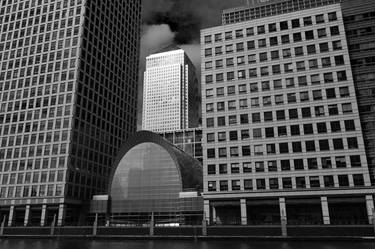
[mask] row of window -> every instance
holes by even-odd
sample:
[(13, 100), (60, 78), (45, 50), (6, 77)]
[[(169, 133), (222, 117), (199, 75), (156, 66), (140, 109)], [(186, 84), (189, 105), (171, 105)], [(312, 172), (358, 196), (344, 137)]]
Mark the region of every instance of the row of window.
[[(332, 121), (328, 122), (329, 127), (326, 122), (319, 122), (314, 125), (312, 124), (305, 124), (303, 125), (295, 124), (288, 126), (269, 127), (261, 128), (253, 128), (251, 133), (252, 133), (251, 139), (255, 140), (259, 139), (280, 137), (291, 136), (299, 136), (303, 134), (306, 135), (317, 134), (321, 134), (343, 132), (348, 132), (355, 131), (356, 128), (354, 120), (347, 120), (343, 121)], [(241, 131), (236, 130), (228, 131), (219, 131), (216, 135), (212, 132), (207, 133), (206, 141), (209, 143), (214, 142), (237, 141), (239, 140), (239, 132), (240, 134), (240, 139), (243, 140), (250, 139), (250, 129), (240, 130)], [(315, 132), (313, 131), (315, 126)]]
[[(270, 60), (275, 60), (280, 59), (280, 55), (278, 50), (268, 52), (263, 52), (258, 54), (251, 54), (246, 57), (244, 55), (236, 57), (236, 61), (234, 57), (230, 57), (225, 59), (225, 66), (228, 68), (236, 66), (239, 66), (247, 64), (253, 64)], [(319, 60), (317, 59), (312, 59), (308, 60), (308, 65), (309, 69), (327, 68), (334, 65), (339, 66), (344, 65), (345, 63), (343, 55), (339, 55), (332, 57), (324, 57)], [(294, 50), (294, 54), (296, 57), (305, 55), (303, 47), (296, 47)], [(222, 59), (214, 60), (215, 64), (215, 69), (219, 69), (223, 68), (224, 64), (224, 60)], [(282, 58), (290, 58), (292, 55), (290, 49), (284, 49)], [(205, 61), (205, 69), (208, 70), (213, 69), (213, 61)], [(273, 65), (274, 73), (277, 73), (277, 65)], [(271, 57), (269, 57), (269, 52), (270, 54)]]
[(59, 168), (63, 168), (65, 167), (66, 157), (51, 157), (49, 158), (45, 158), (41, 159), (39, 158), (35, 159), (35, 161), (32, 159), (24, 160), (2, 161), (0, 164), (0, 172), (17, 171), (26, 171), (44, 169), (48, 169), (48, 168), (52, 169)]
[[(283, 79), (276, 79), (271, 81), (253, 82), (249, 84), (249, 89), (247, 84), (238, 84), (236, 93), (236, 86), (230, 85), (226, 87), (226, 95), (231, 96), (229, 95), (242, 94), (247, 94), (248, 92), (252, 93), (256, 93), (260, 91), (266, 92), (271, 90), (279, 90), (285, 88), (292, 88), (296, 86), (303, 87), (310, 85), (318, 85), (322, 82), (319, 74), (314, 74), (309, 77), (305, 76), (307, 75), (295, 77), (290, 77)], [(216, 87), (216, 97), (220, 97), (225, 96), (225, 87)], [(214, 97), (214, 88), (206, 88), (206, 98)], [(332, 83), (331, 76), (333, 80), (333, 75), (327, 73), (324, 79), (326, 83)], [(343, 78), (345, 77), (343, 70), (339, 76)]]
[(17, 174), (15, 173), (7, 174), (3, 174), (2, 177), (1, 181), (0, 181), (2, 185), (10, 185), (21, 184), (36, 183), (57, 182), (55, 181), (60, 182), (64, 181), (63, 176), (64, 178), (64, 172), (63, 170), (55, 171), (50, 171), (32, 172), (21, 173), (21, 172)]
[[(275, 112), (275, 117), (273, 111), (267, 111), (263, 112), (263, 120), (260, 112), (252, 113), (251, 116), (251, 123), (269, 122), (281, 120), (286, 120), (285, 110), (279, 110)], [(240, 114), (238, 115), (220, 116), (216, 118), (216, 127), (223, 127), (227, 125), (248, 124), (249, 122), (249, 114)], [(311, 107), (304, 107), (299, 110), (297, 108), (289, 109), (288, 114), (289, 120), (293, 120), (301, 118), (309, 118), (313, 117)], [(352, 105), (351, 103), (342, 103), (340, 112), (337, 104), (332, 104), (328, 105), (328, 116), (335, 116), (341, 114), (347, 114), (353, 112)], [(324, 116), (325, 114), (325, 106), (317, 106), (313, 108), (315, 112), (315, 117)], [(215, 117), (210, 117), (206, 119), (206, 127), (215, 127)]]
[[(349, 187), (358, 187), (365, 186), (364, 178), (362, 174), (354, 174), (352, 175), (326, 175), (321, 177), (317, 176), (301, 177), (293, 177), (273, 178), (263, 179), (265, 178), (255, 179), (233, 180), (208, 181), (208, 192), (221, 191), (236, 191), (263, 190), (270, 189), (275, 190), (280, 189), (294, 189), (317, 188)], [(228, 184), (229, 181), (230, 187)]]
[[(251, 68), (247, 70), (239, 70), (235, 73), (234, 71), (226, 72), (225, 74), (226, 78), (224, 80), (224, 73), (217, 73), (215, 76), (215, 82), (214, 79), (214, 74), (205, 75), (205, 84), (220, 83), (225, 81), (244, 80), (248, 78), (256, 78), (260, 76), (269, 76), (271, 72), (273, 76), (282, 74), (282, 72), (286, 74), (289, 73), (304, 71), (306, 70), (305, 66), (305, 61), (300, 62), (292, 63), (285, 63), (283, 66), (283, 70), (281, 70), (281, 65), (266, 66), (258, 68)], [(333, 72), (323, 73), (323, 79), (324, 83), (331, 83), (335, 81), (343, 81), (347, 80), (347, 76), (346, 71), (339, 70), (335, 74), (336, 78), (334, 78)], [(314, 74), (310, 76), (312, 84), (320, 84), (321, 80), (320, 74)], [(289, 87), (293, 87), (294, 85), (286, 86)], [(307, 85), (307, 82), (304, 83)]]
[(12, 198), (17, 197), (15, 198), (26, 197), (44, 197), (49, 196), (53, 197), (60, 196), (64, 195), (64, 184), (50, 184), (48, 185), (43, 185), (37, 186), (39, 185), (27, 186), (20, 186), (12, 187), (14, 186), (4, 187), (0, 188), (0, 198)]
[[(46, 132), (37, 134), (25, 135), (12, 136), (6, 137), (4, 136), (0, 139), (2, 148), (9, 146), (9, 147), (23, 145), (28, 145), (48, 143), (55, 142), (63, 142), (67, 141), (69, 132), (67, 131), (69, 130), (62, 130), (64, 131)], [(18, 134), (22, 134), (22, 130), (21, 132), (18, 132)]]
[(62, 155), (68, 153), (68, 144), (64, 143), (60, 144), (50, 144), (35, 146), (24, 147), (20, 148), (16, 148), (0, 149), (0, 159), (25, 158), (27, 158), (37, 156)]
[[(332, 159), (331, 157), (314, 158), (300, 159), (288, 160), (290, 159), (278, 160), (261, 161), (251, 162), (243, 162), (241, 169), (241, 164), (237, 162), (228, 164), (224, 163), (217, 164), (207, 164), (207, 175), (224, 174), (244, 174), (256, 172), (269, 172), (288, 171), (293, 170), (297, 171), (302, 170), (310, 170), (340, 168), (346, 168), (349, 166), (347, 163), (347, 158), (344, 156), (337, 156)], [(355, 155), (349, 156), (350, 167), (361, 167), (361, 163), (360, 156)]]
[[(318, 38), (323, 38), (327, 37), (326, 28), (318, 29), (316, 38), (313, 30), (304, 32), (304, 38), (301, 33), (295, 33), (291, 35), (287, 34), (281, 36), (280, 39), (277, 36), (266, 39), (264, 38), (257, 41), (251, 40), (245, 42), (241, 42), (234, 44), (229, 44), (225, 45), (225, 53), (230, 54), (234, 52), (242, 52), (245, 50), (245, 46), (248, 51), (270, 47), (277, 46), (281, 44), (290, 44), (291, 42), (290, 37), (292, 36), (294, 43), (305, 41), (312, 41)], [(213, 48), (205, 48), (204, 53), (205, 57), (209, 57), (213, 56), (213, 49), (216, 56), (223, 55), (223, 46), (217, 46)], [(340, 35), (339, 26), (335, 26), (330, 28), (331, 36), (336, 36)], [(320, 52), (327, 52), (328, 48), (328, 43), (324, 42), (319, 44)], [(337, 47), (341, 46), (341, 41), (333, 47)]]
[[(326, 139), (316, 140), (308, 140), (303, 142), (299, 141), (295, 141), (290, 143), (286, 142), (279, 143), (277, 144), (273, 143), (269, 144), (257, 144), (252, 146), (246, 145), (239, 148), (238, 146), (233, 146), (229, 147), (229, 156), (227, 147), (219, 147), (217, 150), (218, 154), (218, 158), (235, 157), (243, 157), (251, 155), (251, 146), (252, 148), (252, 154), (256, 156), (266, 155), (283, 154), (294, 153), (317, 152), (321, 152), (333, 150), (343, 150), (358, 149), (359, 147), (357, 137), (349, 137), (344, 140), (343, 138)], [(207, 148), (207, 158), (210, 159), (216, 158), (216, 148)], [(346, 144), (343, 142), (346, 141)]]
[[(345, 86), (339, 88), (339, 93), (336, 94), (335, 88), (329, 88), (325, 89), (325, 96), (322, 95), (322, 90), (304, 91), (299, 93), (299, 97), (297, 97), (297, 93), (278, 94), (273, 96), (254, 97), (250, 99), (250, 105), (252, 108), (256, 107), (260, 107), (260, 101), (263, 107), (274, 105), (281, 105), (285, 103), (291, 104), (293, 103), (310, 101), (311, 100), (317, 101), (318, 100), (327, 99), (325, 100), (336, 99), (339, 95), (342, 99), (350, 96), (349, 87)], [(220, 111), (242, 109), (246, 109), (249, 107), (247, 98), (236, 100), (228, 100), (225, 105), (225, 101), (216, 102), (216, 111)], [(316, 116), (321, 116), (325, 115), (324, 106), (322, 107), (324, 108), (316, 107)], [(206, 103), (206, 112), (214, 112), (214, 103)], [(274, 102), (271, 102), (273, 98)]]
[[(274, 32), (287, 30), (291, 28), (299, 28), (303, 25), (304, 26), (313, 26), (313, 18), (310, 16), (306, 17), (293, 19), (289, 21), (282, 21), (278, 23), (271, 23), (267, 25), (260, 25), (256, 27), (251, 27), (244, 29), (238, 29), (234, 31), (225, 31), (224, 36), (225, 40), (233, 40), (233, 32), (236, 38), (241, 38), (245, 36), (249, 36), (260, 35), (267, 33), (272, 33)], [(325, 14), (320, 14), (315, 16), (315, 24), (320, 24), (326, 21), (330, 21), (329, 22), (337, 20), (337, 16), (336, 12), (331, 12), (327, 14), (327, 17), (325, 17)], [(214, 41), (219, 42), (223, 40), (223, 33), (218, 33), (214, 35)], [(206, 35), (204, 38), (204, 43), (212, 43), (212, 35)]]

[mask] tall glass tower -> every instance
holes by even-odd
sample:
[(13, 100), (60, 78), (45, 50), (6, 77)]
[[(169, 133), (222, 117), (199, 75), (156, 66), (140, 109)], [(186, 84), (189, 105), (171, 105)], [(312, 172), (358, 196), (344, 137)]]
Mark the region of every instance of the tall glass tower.
[(82, 213), (82, 202), (91, 198), (93, 194), (100, 193), (107, 188), (107, 181), (111, 166), (118, 149), (128, 136), (136, 130), (136, 107), (141, 1), (137, 0), (63, 0), (49, 1), (33, 0), (29, 1), (11, 0), (3, 0), (0, 4), (0, 102), (0, 212), (1, 220), (6, 215), (8, 225), (47, 225), (56, 217), (58, 225), (78, 221)]

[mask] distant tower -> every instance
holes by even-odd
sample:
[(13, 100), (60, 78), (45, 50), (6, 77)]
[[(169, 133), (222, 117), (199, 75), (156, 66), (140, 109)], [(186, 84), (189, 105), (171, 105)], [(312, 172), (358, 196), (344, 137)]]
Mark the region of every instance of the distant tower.
[(179, 48), (172, 49), (151, 55), (146, 58), (146, 70), (144, 76), (143, 110), (142, 121), (142, 129), (159, 132), (171, 131), (195, 127), (198, 127), (200, 100), (199, 102), (198, 81), (194, 66), (183, 50)]

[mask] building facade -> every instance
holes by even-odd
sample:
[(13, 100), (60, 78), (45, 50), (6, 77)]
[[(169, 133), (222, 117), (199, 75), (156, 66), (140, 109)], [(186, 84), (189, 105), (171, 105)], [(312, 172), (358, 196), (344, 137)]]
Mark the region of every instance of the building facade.
[(203, 139), (204, 207), (207, 219), (212, 224), (274, 224), (285, 218), (289, 224), (354, 224), (371, 222), (374, 205), (373, 196), (375, 191), (371, 184), (348, 48), (341, 5), (332, 0), (304, 1), (291, 0), (287, 1), (269, 1), (256, 5), (224, 11), (222, 26), (201, 30)]
[(203, 163), (202, 140), (202, 128), (190, 128), (192, 129), (179, 130), (160, 133), (157, 133), (160, 135), (166, 140), (186, 153), (198, 160), (201, 164)]
[(186, 129), (198, 126), (200, 116), (199, 107), (200, 100), (198, 90), (198, 81), (193, 64), (182, 49), (176, 49), (151, 55), (146, 58), (146, 70), (144, 74), (144, 87), (143, 102), (142, 125), (142, 129), (157, 132), (162, 132)]
[(1, 31), (0, 50), (0, 95), (1, 99), (0, 122), (0, 211), (1, 219), (6, 216), (8, 225), (42, 225), (50, 224), (54, 218), (58, 224), (76, 222), (84, 211), (81, 202), (91, 199), (92, 195), (106, 190), (111, 167), (119, 148), (130, 134), (136, 131), (136, 106), (141, 4), (139, 0), (121, 1), (122, 0), (108, 1), (97, 0), (47, 1), (33, 0), (31, 1), (2, 1), (0, 8), (0, 27)]

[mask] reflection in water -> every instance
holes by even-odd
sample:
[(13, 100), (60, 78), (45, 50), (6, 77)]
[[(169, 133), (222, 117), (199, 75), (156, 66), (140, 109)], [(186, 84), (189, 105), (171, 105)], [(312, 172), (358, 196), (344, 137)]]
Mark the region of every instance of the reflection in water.
[(352, 242), (282, 242), (274, 241), (270, 242), (264, 241), (201, 241), (197, 242), (191, 241), (123, 241), (117, 240), (113, 241), (99, 240), (83, 240), (61, 239), (52, 240), (48, 239), (43, 240), (23, 239), (0, 239), (0, 248), (3, 249), (170, 249), (238, 249), (354, 249), (375, 249), (375, 242), (364, 243)]

